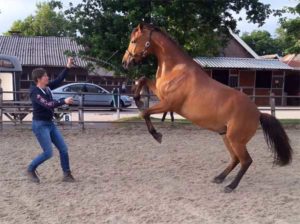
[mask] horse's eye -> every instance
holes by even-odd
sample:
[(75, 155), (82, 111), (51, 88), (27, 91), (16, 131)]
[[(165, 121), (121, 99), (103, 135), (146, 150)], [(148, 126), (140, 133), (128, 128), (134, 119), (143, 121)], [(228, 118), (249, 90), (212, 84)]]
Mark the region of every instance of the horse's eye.
[(132, 40), (131, 43), (134, 44), (136, 43), (136, 40)]

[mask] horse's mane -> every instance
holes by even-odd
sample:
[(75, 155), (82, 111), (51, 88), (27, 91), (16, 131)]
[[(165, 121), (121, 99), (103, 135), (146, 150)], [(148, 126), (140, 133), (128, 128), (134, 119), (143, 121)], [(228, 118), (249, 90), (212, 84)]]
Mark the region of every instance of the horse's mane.
[[(175, 44), (175, 45), (179, 46), (178, 42), (174, 39), (164, 30), (163, 30), (157, 26), (156, 26), (152, 24), (144, 23), (140, 24), (144, 27), (142, 28), (145, 28), (149, 30), (153, 30), (162, 34), (169, 40)], [(137, 28), (135, 28), (132, 33), (134, 33), (135, 32)]]

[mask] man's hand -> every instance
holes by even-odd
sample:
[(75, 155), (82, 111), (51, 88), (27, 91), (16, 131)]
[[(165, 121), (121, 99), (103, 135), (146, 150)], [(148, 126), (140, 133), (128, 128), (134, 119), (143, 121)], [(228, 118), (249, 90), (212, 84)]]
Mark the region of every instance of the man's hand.
[(68, 57), (67, 62), (66, 68), (67, 66), (67, 68), (71, 68), (75, 66), (74, 63), (74, 58), (72, 57)]
[(72, 105), (74, 101), (72, 97), (69, 97), (64, 100), (65, 102), (65, 104), (70, 105), (71, 103)]

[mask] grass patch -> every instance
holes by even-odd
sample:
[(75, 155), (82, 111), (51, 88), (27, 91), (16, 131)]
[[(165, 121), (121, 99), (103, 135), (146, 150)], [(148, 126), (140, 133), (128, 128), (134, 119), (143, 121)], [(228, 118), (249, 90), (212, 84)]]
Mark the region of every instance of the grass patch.
[(300, 119), (279, 119), (280, 122), (284, 125), (300, 125)]

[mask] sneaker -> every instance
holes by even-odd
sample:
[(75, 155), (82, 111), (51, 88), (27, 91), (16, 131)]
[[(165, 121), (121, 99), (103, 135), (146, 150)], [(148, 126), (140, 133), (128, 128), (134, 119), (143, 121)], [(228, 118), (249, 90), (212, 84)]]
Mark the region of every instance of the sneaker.
[(38, 176), (37, 171), (30, 171), (28, 170), (27, 169), (26, 174), (31, 182), (38, 183), (40, 183), (40, 180)]
[(75, 178), (72, 176), (71, 171), (67, 171), (69, 172), (65, 172), (64, 175), (63, 180), (61, 181), (66, 182), (75, 182)]

